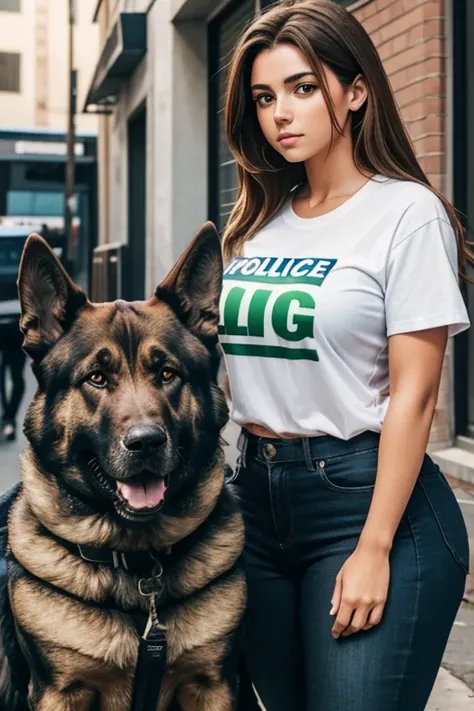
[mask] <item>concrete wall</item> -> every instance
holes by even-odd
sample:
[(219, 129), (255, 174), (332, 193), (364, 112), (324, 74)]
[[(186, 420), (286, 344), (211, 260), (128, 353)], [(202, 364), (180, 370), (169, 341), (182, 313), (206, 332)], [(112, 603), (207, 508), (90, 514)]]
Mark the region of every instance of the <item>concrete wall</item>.
[[(146, 289), (148, 293), (164, 277), (199, 227), (207, 218), (208, 197), (207, 190), (207, 65), (206, 24), (201, 20), (173, 23), (169, 0), (152, 3), (148, 16), (148, 51), (146, 57), (122, 93), (119, 104), (111, 117), (105, 120), (100, 135), (100, 151), (109, 143), (108, 175), (109, 195), (103, 197), (101, 206), (108, 212), (108, 227), (103, 224), (101, 242), (127, 240), (127, 123), (136, 108), (146, 102), (147, 110), (147, 236)], [(134, 10), (139, 3), (128, 3)]]
[[(68, 92), (67, 55), (68, 50), (67, 9), (67, 1), (48, 0), (49, 4), (49, 31), (48, 35), (49, 51), (49, 123), (50, 127), (65, 128), (66, 124)], [(74, 65), (78, 73), (78, 114), (76, 118), (76, 125), (78, 130), (97, 132), (97, 117), (93, 115), (86, 115), (81, 113), (83, 102), (89, 88), (95, 67), (98, 48), (98, 28), (92, 21), (96, 0), (76, 0), (76, 24), (74, 30)]]
[(34, 30), (35, 26), (35, 10), (33, 0), (24, 0), (21, 13), (11, 12), (0, 12), (0, 51), (17, 53), (21, 54), (20, 65), (20, 93), (0, 92), (0, 127), (34, 126), (34, 110), (35, 92), (34, 88), (35, 70), (35, 56), (34, 52), (35, 42)]
[[(0, 12), (0, 51), (20, 52), (21, 56), (21, 84), (19, 93), (0, 92), (0, 127), (47, 127), (65, 130), (67, 125), (68, 89), (67, 60), (68, 55), (67, 2), (63, 0), (22, 0), (20, 13)], [(75, 29), (75, 43), (74, 64), (78, 71), (79, 97), (84, 97), (91, 80), (98, 50), (98, 27), (91, 22), (96, 0), (80, 0), (77, 4), (77, 23)], [(76, 121), (78, 130), (97, 131), (97, 117), (79, 114)]]

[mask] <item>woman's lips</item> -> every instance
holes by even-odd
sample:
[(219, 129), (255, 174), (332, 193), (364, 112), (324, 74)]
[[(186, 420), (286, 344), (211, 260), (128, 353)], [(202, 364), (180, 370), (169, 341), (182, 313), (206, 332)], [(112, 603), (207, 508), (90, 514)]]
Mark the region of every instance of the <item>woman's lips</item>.
[(298, 141), (302, 136), (300, 135), (285, 135), (278, 139), (279, 144), (280, 143), (283, 147), (293, 147)]

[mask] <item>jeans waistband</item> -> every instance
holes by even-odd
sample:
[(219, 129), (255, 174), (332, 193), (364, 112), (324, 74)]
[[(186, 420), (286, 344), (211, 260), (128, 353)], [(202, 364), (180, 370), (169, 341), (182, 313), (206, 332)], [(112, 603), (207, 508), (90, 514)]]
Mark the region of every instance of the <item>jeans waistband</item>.
[(379, 444), (380, 434), (369, 431), (364, 432), (348, 440), (344, 440), (332, 436), (308, 437), (284, 439), (261, 437), (251, 434), (242, 428), (239, 438), (238, 445), (241, 455), (241, 465), (246, 466), (248, 459), (257, 458), (268, 463), (299, 462), (305, 462), (310, 470), (314, 469), (313, 460), (322, 459), (326, 460), (334, 457), (353, 454), (369, 449), (377, 448)]

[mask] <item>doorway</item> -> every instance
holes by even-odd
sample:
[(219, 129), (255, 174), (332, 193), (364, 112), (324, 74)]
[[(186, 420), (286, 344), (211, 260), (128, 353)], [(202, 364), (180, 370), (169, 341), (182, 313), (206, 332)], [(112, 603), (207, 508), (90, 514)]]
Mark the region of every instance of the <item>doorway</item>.
[(143, 300), (145, 296), (145, 266), (146, 244), (146, 149), (147, 119), (146, 106), (142, 106), (128, 122), (128, 244), (127, 255), (128, 267), (126, 272), (127, 276), (124, 281), (124, 300)]

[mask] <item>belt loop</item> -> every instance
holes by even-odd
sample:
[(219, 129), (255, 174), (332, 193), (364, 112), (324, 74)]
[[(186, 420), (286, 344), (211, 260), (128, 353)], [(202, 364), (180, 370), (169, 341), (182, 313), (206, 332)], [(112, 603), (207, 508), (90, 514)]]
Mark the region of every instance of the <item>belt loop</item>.
[(248, 443), (248, 433), (242, 428), (239, 435), (237, 443), (237, 448), (240, 452), (240, 455), (238, 459), (239, 464), (239, 468), (242, 467), (246, 468), (247, 464), (246, 462), (246, 458)]
[(311, 453), (310, 440), (307, 436), (302, 438), (302, 443), (304, 454), (306, 466), (308, 471), (316, 471), (312, 458)]

